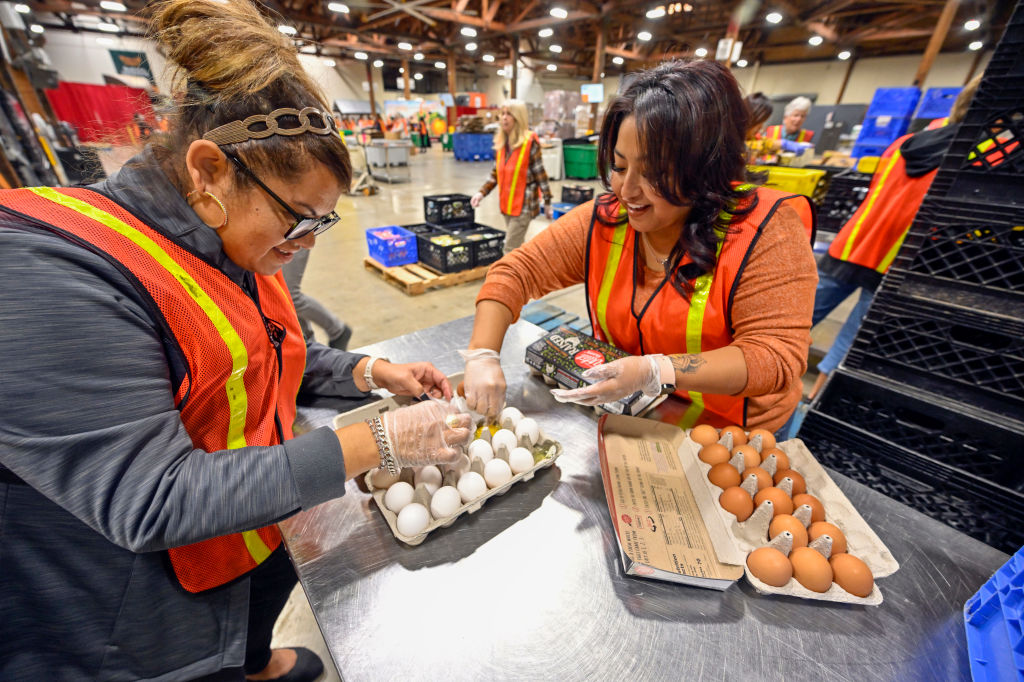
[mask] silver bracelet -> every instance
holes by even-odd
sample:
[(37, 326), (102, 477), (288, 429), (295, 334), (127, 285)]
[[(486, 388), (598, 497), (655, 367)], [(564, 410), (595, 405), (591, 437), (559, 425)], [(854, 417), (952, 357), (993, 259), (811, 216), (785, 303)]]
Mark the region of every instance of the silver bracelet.
[(385, 431), (384, 426), (380, 417), (375, 417), (365, 420), (370, 427), (372, 433), (381, 458), (380, 463), (380, 468), (384, 469), (391, 474), (397, 476), (400, 472)]
[(372, 367), (377, 360), (387, 360), (386, 358), (370, 357), (364, 369), (363, 377), (368, 386), (369, 390), (376, 390), (380, 388), (373, 380), (372, 375)]

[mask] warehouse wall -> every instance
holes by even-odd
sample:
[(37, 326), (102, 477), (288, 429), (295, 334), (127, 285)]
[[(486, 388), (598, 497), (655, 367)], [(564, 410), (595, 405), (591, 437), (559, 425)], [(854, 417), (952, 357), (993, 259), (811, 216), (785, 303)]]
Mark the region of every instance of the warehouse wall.
[(46, 43), (44, 50), (49, 57), (53, 68), (57, 70), (59, 78), (64, 81), (103, 85), (103, 74), (117, 75), (109, 50), (141, 51), (145, 53), (159, 88), (166, 93), (169, 84), (164, 75), (165, 60), (157, 51), (153, 42), (142, 38), (122, 37), (108, 37), (115, 44), (107, 45), (98, 43), (96, 39), (104, 37), (97, 34), (75, 33), (51, 30), (46, 33)]

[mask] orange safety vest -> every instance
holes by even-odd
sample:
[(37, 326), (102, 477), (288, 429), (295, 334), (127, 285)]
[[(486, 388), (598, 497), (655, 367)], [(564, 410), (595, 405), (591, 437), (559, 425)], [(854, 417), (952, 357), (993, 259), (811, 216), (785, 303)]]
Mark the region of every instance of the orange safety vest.
[(527, 180), (529, 171), (529, 160), (531, 147), (536, 136), (531, 131), (519, 148), (518, 154), (513, 149), (506, 160), (504, 146), (497, 150), (496, 165), (499, 190), (499, 207), (501, 212), (506, 215), (513, 216), (521, 215), (525, 201)]
[[(767, 126), (765, 134), (769, 139), (780, 140), (784, 138), (782, 125)], [(814, 135), (814, 131), (802, 129), (798, 132), (796, 142), (812, 142)]]
[[(291, 438), (297, 394), (305, 366), (305, 344), (282, 273), (271, 276), (256, 275), (258, 304), (225, 274), (149, 226), (106, 197), (85, 188), (40, 188), (0, 191), (0, 203), (46, 226), (56, 235), (82, 245), (130, 272), (135, 283), (154, 304), (153, 313), (158, 323), (171, 333), (185, 360), (188, 369), (173, 398), (195, 448), (211, 452), (257, 445), (275, 445)], [(183, 589), (195, 593), (223, 585), (256, 568), (282, 541), (276, 524), (219, 537), (168, 550), (173, 569)]]
[(837, 260), (850, 262), (885, 274), (898, 252), (921, 204), (939, 168), (913, 179), (906, 174), (906, 165), (899, 148), (912, 135), (904, 135), (891, 144), (881, 156), (866, 197), (857, 210), (843, 226), (830, 246), (828, 254)]
[[(697, 277), (689, 301), (682, 297), (667, 280), (662, 282), (637, 317), (633, 316), (634, 262), (640, 236), (626, 223), (615, 226), (596, 225), (597, 203), (588, 234), (586, 250), (586, 290), (590, 320), (595, 337), (635, 355), (652, 353), (675, 354), (696, 354), (728, 346), (733, 340), (731, 317), (732, 295), (739, 283), (750, 252), (762, 230), (782, 205), (791, 205), (804, 215), (798, 205), (811, 203), (807, 197), (761, 187), (756, 190), (757, 205), (749, 214), (733, 222), (728, 233), (719, 235), (716, 270)], [(690, 403), (682, 418), (673, 420), (682, 428), (690, 428), (699, 421), (746, 425), (746, 399), (742, 397), (701, 393), (694, 391), (679, 391), (675, 394)], [(621, 216), (622, 211), (617, 200), (601, 210), (604, 215)], [(692, 262), (685, 254), (679, 266)]]

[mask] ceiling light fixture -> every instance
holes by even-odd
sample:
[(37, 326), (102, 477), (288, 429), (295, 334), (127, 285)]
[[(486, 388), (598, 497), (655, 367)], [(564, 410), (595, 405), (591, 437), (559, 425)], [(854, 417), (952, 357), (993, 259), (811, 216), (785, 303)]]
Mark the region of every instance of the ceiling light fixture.
[(466, 50), (470, 52), (475, 51), (478, 47), (478, 45), (474, 42), (469, 42), (465, 47)]
[(360, 51), (356, 52), (355, 52), (353, 56), (358, 60), (364, 61), (368, 59), (368, 57), (367, 53)]
[(332, 2), (328, 4), (328, 9), (333, 12), (346, 14), (350, 12), (350, 7), (343, 3)]
[(736, 66), (739, 68), (744, 68), (748, 66), (748, 61), (745, 59), (741, 59), (736, 62)]
[(435, 68), (440, 69), (444, 69), (447, 67), (446, 66), (445, 62), (440, 61), (436, 61), (434, 64)]
[(981, 49), (985, 44), (981, 41), (973, 41), (968, 45), (968, 49), (972, 51), (976, 51)]
[(549, 50), (554, 53), (561, 53), (562, 51), (562, 47), (557, 44), (553, 44), (549, 46)]
[(461, 35), (468, 37), (477, 37), (477, 32), (475, 28), (469, 27), (464, 26), (460, 30)]
[(495, 57), (493, 55), (489, 54), (485, 54), (481, 56), (484, 62), (491, 63), (495, 61)]
[(35, 23), (30, 25), (29, 30), (34, 33), (41, 34), (45, 31), (44, 27), (39, 24)]
[(282, 24), (277, 27), (279, 32), (286, 35), (294, 35), (297, 33), (297, 29), (293, 26), (287, 25)]
[(383, 67), (384, 63), (383, 60), (377, 59), (372, 62), (373, 67), (379, 68)]
[(98, 30), (110, 33), (117, 33), (121, 32), (121, 28), (116, 24), (103, 22), (96, 25)]
[(766, 15), (765, 19), (768, 23), (775, 24), (779, 24), (783, 19), (783, 15), (777, 11), (773, 11)]
[(538, 36), (542, 38), (546, 38), (553, 35), (553, 29), (549, 28), (545, 28), (538, 31)]
[(688, 13), (693, 11), (693, 5), (689, 3), (684, 3), (683, 6), (683, 11)]
[(651, 33), (647, 31), (642, 31), (637, 34), (637, 38), (642, 41), (650, 41), (653, 37)]
[(553, 71), (551, 72), (557, 71), (557, 66), (554, 64), (548, 64), (546, 68), (547, 68), (548, 71)]
[(564, 9), (559, 7), (555, 7), (550, 10), (549, 14), (553, 17), (561, 19), (567, 18), (568, 12)]
[(127, 8), (124, 4), (111, 0), (101, 0), (99, 6), (103, 9), (109, 11), (126, 12)]
[(418, 61), (424, 59), (424, 57), (423, 53), (418, 52), (414, 54), (414, 59)]
[(615, 56), (614, 58), (613, 56), (612, 62), (617, 65), (621, 65), (625, 62), (623, 58), (619, 56)]
[(978, 29), (981, 25), (980, 20), (976, 19), (972, 19), (964, 22), (964, 29), (969, 31), (973, 31)]
[(22, 3), (18, 3), (14, 5), (15, 11), (19, 13), (26, 14), (31, 13), (31, 8), (26, 4)]
[(659, 6), (646, 12), (646, 17), (649, 19), (658, 19), (664, 17), (666, 14), (666, 8), (663, 6)]
[(423, 78), (424, 77), (422, 73), (415, 73), (413, 77), (415, 81), (416, 80), (422, 80)]
[(842, 50), (844, 51), (839, 52), (837, 56), (838, 59), (843, 61), (848, 60), (852, 55), (851, 51), (846, 50)]
[(412, 51), (413, 47), (410, 43), (406, 42), (400, 42), (396, 45), (399, 49), (407, 51)]
[(707, 48), (703, 47), (698, 47), (694, 52), (695, 56), (699, 58), (703, 58), (707, 56), (708, 52)]
[(822, 44), (824, 40), (822, 36), (818, 35), (813, 35), (808, 39), (808, 43), (812, 46), (818, 46)]
[(405, 72), (405, 71), (404, 67), (399, 67), (399, 70), (398, 70), (400, 74), (404, 74)]

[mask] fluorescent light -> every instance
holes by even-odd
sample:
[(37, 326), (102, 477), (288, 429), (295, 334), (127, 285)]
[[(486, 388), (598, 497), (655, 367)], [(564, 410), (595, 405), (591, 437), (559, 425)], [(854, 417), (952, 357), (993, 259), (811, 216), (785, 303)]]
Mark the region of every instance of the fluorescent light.
[(538, 36), (542, 38), (546, 38), (553, 35), (553, 29), (549, 28), (545, 28), (538, 31)]
[(336, 64), (335, 60), (331, 59), (323, 59), (322, 62), (325, 66), (330, 67), (332, 68), (336, 66)]
[(353, 56), (358, 60), (360, 60), (364, 61), (368, 59), (368, 57), (367, 53), (360, 51), (356, 52), (355, 52)]
[(405, 71), (404, 67), (399, 67), (399, 73), (404, 75)]
[(286, 35), (294, 35), (297, 33), (297, 29), (293, 26), (287, 25), (282, 24), (277, 27), (279, 32)]
[(413, 76), (414, 80), (422, 80), (424, 76), (423, 75), (422, 73), (415, 73)]
[(379, 68), (383, 67), (384, 63), (383, 60), (378, 59), (373, 61), (373, 63), (372, 63), (374, 67)]
[(444, 69), (447, 67), (446, 66), (445, 62), (441, 61), (436, 61), (434, 64), (435, 68), (440, 69)]
[(622, 65), (624, 63), (624, 59), (623, 58), (619, 56), (615, 56), (612, 60), (614, 64), (618, 65)]
[(418, 52), (414, 54), (414, 59), (418, 61), (424, 59), (424, 55), (422, 53)]
[(779, 23), (783, 20), (783, 16), (780, 12), (773, 11), (766, 15), (765, 19), (768, 23), (775, 24)]
[(736, 66), (739, 68), (744, 68), (748, 65), (748, 61), (745, 59), (741, 59), (736, 62)]
[(649, 19), (656, 19), (664, 17), (666, 14), (666, 10), (664, 6), (659, 6), (646, 12), (646, 17)]
[(397, 46), (400, 50), (410, 51), (414, 48), (413, 47), (410, 43), (406, 42), (399, 42)]
[(968, 49), (972, 51), (976, 51), (981, 49), (984, 45), (983, 41), (973, 41), (968, 45)]
[(470, 52), (477, 50), (478, 46), (475, 42), (471, 42), (466, 45), (465, 49)]
[(465, 26), (460, 29), (461, 35), (468, 37), (477, 37), (477, 30), (471, 27)]
[(820, 46), (823, 42), (823, 37), (819, 35), (813, 35), (808, 39), (808, 43), (812, 46)]
[(34, 33), (41, 34), (45, 31), (44, 27), (39, 24), (35, 23), (30, 25), (29, 30)]
[(122, 31), (119, 26), (115, 24), (111, 23), (102, 22), (97, 24), (97, 29), (101, 31), (112, 33), (118, 33)]
[(551, 9), (549, 13), (553, 17), (563, 19), (567, 18), (568, 13), (564, 8), (556, 7)]
[(642, 31), (637, 34), (637, 38), (642, 41), (650, 41), (653, 37), (651, 33), (647, 31)]
[(493, 55), (489, 54), (484, 54), (481, 59), (485, 62), (492, 63), (495, 61), (495, 57)]
[(698, 47), (693, 54), (699, 58), (703, 58), (707, 56), (708, 52), (707, 48), (703, 47)]
[(976, 30), (980, 28), (981, 22), (977, 19), (972, 19), (964, 22), (964, 29), (970, 31)]
[(553, 71), (551, 72), (557, 71), (557, 66), (554, 64), (548, 64), (546, 68), (547, 68), (548, 71)]
[(847, 50), (842, 50), (837, 56), (838, 59), (843, 61), (848, 60), (852, 56), (851, 52)]
[(553, 44), (549, 46), (549, 50), (554, 53), (561, 53), (562, 51), (562, 47), (557, 44)]
[(124, 4), (111, 0), (101, 0), (99, 5), (102, 9), (110, 11), (126, 12), (127, 8)]
[(27, 4), (21, 3), (14, 4), (14, 8), (18, 13), (27, 14), (31, 13), (31, 8)]
[(346, 4), (342, 3), (334, 2), (328, 3), (328, 9), (333, 12), (346, 14), (350, 12), (350, 8)]
[(117, 44), (117, 41), (111, 38), (105, 37), (100, 37), (95, 40), (98, 44), (106, 46), (112, 46)]

